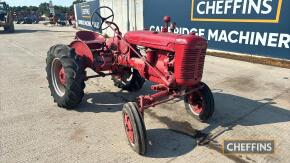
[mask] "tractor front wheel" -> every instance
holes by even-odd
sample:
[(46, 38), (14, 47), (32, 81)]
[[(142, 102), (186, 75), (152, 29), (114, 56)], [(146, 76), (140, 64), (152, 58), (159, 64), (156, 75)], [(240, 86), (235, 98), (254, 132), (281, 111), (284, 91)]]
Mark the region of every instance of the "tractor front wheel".
[(51, 47), (47, 54), (47, 60), (46, 58), (47, 67), (46, 65), (47, 78), (49, 85), (50, 91), (55, 103), (60, 107), (71, 109), (80, 103), (84, 95), (84, 91), (85, 85), (84, 81), (85, 77), (84, 64), (81, 57), (76, 54), (74, 50), (69, 47), (65, 45), (56, 45)]
[(147, 147), (146, 129), (144, 124), (143, 117), (140, 112), (136, 103), (130, 102), (128, 103), (126, 103), (123, 107), (122, 116), (123, 114), (123, 120), (125, 131), (129, 144), (133, 150), (137, 153), (141, 155), (143, 155), (146, 153)]
[(205, 122), (211, 118), (214, 112), (214, 98), (212, 93), (209, 87), (204, 83), (202, 83), (203, 85), (203, 87), (199, 90), (188, 95), (184, 98), (185, 107), (188, 113), (193, 117), (198, 120), (202, 122)]

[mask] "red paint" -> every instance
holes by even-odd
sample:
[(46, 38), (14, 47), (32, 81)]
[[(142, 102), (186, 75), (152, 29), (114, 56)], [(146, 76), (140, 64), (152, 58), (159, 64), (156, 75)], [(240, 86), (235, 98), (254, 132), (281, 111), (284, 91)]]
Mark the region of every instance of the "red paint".
[(152, 65), (154, 65), (156, 61), (157, 57), (156, 51), (151, 49), (148, 49), (146, 52), (146, 60)]
[(196, 41), (190, 43), (192, 44), (195, 42), (195, 44), (193, 45), (180, 45), (176, 47), (176, 51), (174, 67), (174, 74), (176, 81), (177, 85), (192, 86), (198, 84), (201, 80), (203, 72), (204, 63), (206, 52), (207, 45), (205, 41)]
[[(119, 39), (115, 37), (113, 38), (109, 38), (106, 42), (107, 47), (111, 49), (115, 49), (115, 47), (119, 48), (116, 50), (121, 50), (119, 51), (123, 54), (127, 54), (129, 51), (129, 47), (125, 44), (123, 40), (119, 40)], [(116, 45), (118, 46), (115, 46)]]
[(65, 72), (63, 67), (62, 67), (59, 72), (59, 79), (62, 85), (66, 84), (65, 83), (66, 78), (65, 77)]
[(78, 31), (76, 34), (76, 39), (80, 40), (87, 43), (92, 42), (101, 44), (105, 42), (105, 40), (104, 36), (101, 35), (97, 33), (89, 31)]
[(79, 40), (74, 40), (76, 41), (73, 41), (70, 45), (71, 48), (75, 49), (75, 51), (78, 55), (86, 58), (88, 62), (87, 65), (88, 67), (92, 67), (93, 62), (94, 58), (91, 50), (88, 45), (84, 42)]
[(132, 32), (127, 32), (124, 36), (125, 40), (132, 44), (138, 45), (151, 48), (154, 49), (158, 49), (163, 50), (170, 51), (174, 52), (174, 44), (178, 36), (178, 35), (171, 33), (160, 33), (149, 31), (130, 31)]
[(126, 112), (124, 115), (124, 117), (125, 131), (130, 143), (133, 144), (134, 144), (134, 132), (132, 124), (130, 119), (128, 115), (127, 114)]
[(80, 31), (76, 33), (76, 40), (79, 40), (83, 42), (91, 49), (97, 49), (102, 48), (104, 43), (105, 43), (105, 38), (101, 35), (97, 33), (89, 31)]
[(194, 94), (190, 94), (188, 98), (189, 98), (188, 101), (191, 107), (191, 111), (198, 115), (203, 111), (204, 104), (203, 99), (200, 92), (195, 92)]
[(200, 114), (202, 112), (203, 108), (199, 105), (195, 105), (192, 109), (192, 111), (196, 113), (196, 114)]
[(171, 18), (170, 16), (165, 16), (163, 19), (164, 23), (164, 27), (162, 28), (162, 32), (168, 32), (169, 22), (170, 24)]
[[(194, 34), (185, 35), (170, 33), (168, 31), (168, 26), (170, 21), (170, 17), (164, 17), (165, 26), (165, 30), (159, 33), (146, 30), (127, 32), (123, 37), (116, 24), (109, 22), (110, 27), (115, 33), (115, 37), (106, 39), (98, 33), (81, 31), (76, 34), (76, 40), (72, 42), (70, 46), (75, 49), (77, 54), (87, 59), (87, 66), (97, 72), (104, 71), (118, 72), (117, 76), (122, 77), (122, 70), (127, 67), (136, 69), (142, 77), (157, 84), (157, 86), (151, 88), (158, 92), (152, 95), (140, 96), (138, 103), (142, 111), (150, 106), (153, 106), (161, 103), (170, 96), (176, 97), (181, 96), (184, 89), (190, 89), (195, 90), (199, 87), (202, 76), (207, 46), (207, 42), (205, 39)], [(142, 53), (139, 47), (144, 47), (144, 52)], [(173, 31), (175, 25), (173, 24), (171, 32)], [(129, 122), (127, 122), (129, 127)]]

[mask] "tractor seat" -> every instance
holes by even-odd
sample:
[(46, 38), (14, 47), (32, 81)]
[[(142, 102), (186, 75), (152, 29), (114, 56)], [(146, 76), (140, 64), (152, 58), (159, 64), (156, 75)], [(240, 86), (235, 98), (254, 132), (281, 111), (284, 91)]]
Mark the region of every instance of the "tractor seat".
[(102, 46), (105, 42), (105, 37), (97, 33), (89, 31), (78, 31), (76, 34), (76, 39), (82, 41), (88, 45), (90, 49), (98, 49), (102, 47)]
[(78, 31), (76, 34), (76, 39), (77, 39), (86, 43), (98, 43), (102, 44), (106, 41), (105, 40), (104, 36), (101, 35), (97, 33), (89, 31)]

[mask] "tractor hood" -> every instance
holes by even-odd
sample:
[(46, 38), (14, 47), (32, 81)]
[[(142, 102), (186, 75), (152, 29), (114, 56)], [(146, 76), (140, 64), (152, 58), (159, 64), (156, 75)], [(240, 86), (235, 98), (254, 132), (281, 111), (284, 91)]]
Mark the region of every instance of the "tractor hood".
[(137, 31), (127, 32), (124, 37), (126, 41), (130, 43), (130, 44), (134, 44), (155, 49), (160, 49), (168, 51), (174, 51), (176, 45), (183, 45), (194, 46), (194, 43), (202, 41), (202, 42), (206, 42), (206, 40), (201, 37), (197, 36), (194, 34), (184, 35), (171, 33), (157, 32), (156, 32), (144, 30), (140, 31)]

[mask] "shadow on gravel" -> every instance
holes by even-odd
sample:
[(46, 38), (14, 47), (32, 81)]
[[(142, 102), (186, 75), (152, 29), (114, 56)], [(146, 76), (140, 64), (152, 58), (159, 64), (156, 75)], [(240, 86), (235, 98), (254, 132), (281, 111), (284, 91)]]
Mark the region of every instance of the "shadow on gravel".
[(39, 30), (25, 29), (15, 29), (15, 32), (13, 33), (9, 33), (5, 32), (2, 30), (0, 30), (0, 34), (10, 35), (17, 34), (29, 33), (42, 32), (51, 32), (55, 33), (60, 32), (64, 33), (66, 32), (71, 33), (71, 31), (59, 31), (45, 30)]
[(2, 31), (0, 31), (0, 34), (4, 34), (11, 35), (21, 33), (27, 33), (42, 32), (49, 32), (49, 30), (37, 30), (23, 29), (19, 29), (17, 30), (16, 28), (14, 33), (9, 33)]
[(99, 92), (85, 94), (81, 104), (75, 109), (73, 110), (80, 112), (92, 112), (96, 113), (103, 112), (113, 112), (122, 111), (122, 108), (125, 103), (129, 102), (133, 102), (138, 96), (146, 94), (151, 94), (154, 92), (153, 91), (149, 89), (152, 84), (148, 82), (146, 82), (141, 90), (136, 92), (129, 92), (121, 90), (118, 92), (105, 92), (97, 91)]
[(196, 145), (196, 141), (195, 141), (186, 135), (175, 132), (170, 131), (172, 130), (166, 129), (148, 129), (147, 132), (148, 145), (146, 157), (159, 158), (166, 158), (177, 157), (185, 154), (189, 152), (195, 148), (197, 144)]
[[(164, 106), (168, 106), (168, 108), (163, 107), (156, 110), (147, 109), (145, 115), (146, 115), (151, 117), (166, 125), (168, 129), (153, 129), (147, 130), (147, 134), (149, 143), (147, 157), (162, 158), (176, 157), (186, 154), (195, 148), (197, 144), (202, 145), (221, 153), (221, 146), (215, 139), (228, 131), (234, 130), (234, 127), (238, 125), (245, 126), (252, 126), (288, 122), (290, 121), (290, 111), (274, 106), (274, 99), (267, 99), (253, 100), (242, 97), (224, 93), (222, 90), (214, 90), (215, 106), (216, 110), (212, 118), (208, 123), (209, 125), (203, 129), (198, 130), (193, 127), (199, 122), (193, 119), (188, 121), (188, 118), (184, 118), (187, 114), (183, 115), (179, 109), (183, 109), (183, 105), (178, 107), (173, 105), (177, 105), (179, 104), (162, 105)], [(116, 112), (121, 111), (124, 103), (134, 100), (138, 95), (153, 93), (149, 91), (150, 84), (147, 83), (141, 91), (132, 93), (129, 93), (125, 91), (115, 92), (106, 92), (90, 93), (85, 95), (83, 102), (75, 111), (84, 112), (92, 112), (96, 113), (103, 112)], [(227, 156), (234, 161), (244, 162), (244, 160), (239, 157)], [(162, 116), (162, 112), (169, 111), (171, 116)], [(222, 130), (211, 132), (221, 126)], [(177, 119), (172, 116), (171, 115), (180, 115)]]
[[(80, 112), (91, 112), (95, 113), (104, 112), (116, 112), (121, 111), (123, 106), (126, 102), (132, 101), (135, 99), (133, 98), (132, 97), (130, 101), (128, 96), (131, 96), (126, 92), (96, 92), (98, 93), (93, 93), (85, 94), (84, 99), (83, 97), (83, 102), (76, 108), (73, 110)], [(125, 97), (127, 98), (122, 98)]]
[(213, 140), (227, 131), (234, 130), (234, 127), (238, 125), (243, 126), (253, 126), (269, 124), (281, 123), (290, 121), (290, 110), (288, 110), (275, 106), (275, 99), (268, 98), (257, 100), (253, 100), (242, 97), (229, 94), (222, 93), (222, 91), (214, 93), (215, 101), (215, 105), (216, 111), (212, 119), (208, 122), (209, 126), (203, 129), (202, 132), (209, 133), (218, 127), (223, 127), (223, 129), (218, 132), (214, 134), (210, 134), (208, 138), (209, 140)]
[[(194, 127), (198, 121), (193, 119), (188, 121), (182, 113), (176, 107), (170, 108), (160, 108), (160, 110), (166, 109), (172, 112), (169, 114), (180, 115), (178, 119), (173, 116), (162, 116), (160, 111), (146, 110), (146, 114), (164, 124), (169, 128), (168, 132), (172, 133), (174, 132), (180, 134), (173, 134), (179, 137), (182, 135), (187, 137), (186, 141), (190, 144), (194, 142), (194, 145), (190, 148), (185, 145), (185, 149), (180, 149), (181, 151), (168, 150), (165, 144), (163, 147), (152, 147), (153, 149), (149, 149), (148, 157), (170, 157), (179, 156), (191, 151), (196, 145), (202, 145), (217, 152), (222, 153), (222, 148), (220, 142), (216, 142), (216, 138), (229, 131), (234, 130), (234, 127), (238, 125), (245, 126), (253, 126), (269, 124), (288, 122), (290, 121), (290, 111), (274, 106), (274, 99), (269, 99), (269, 98), (258, 100), (253, 100), (238, 96), (223, 93), (220, 91), (214, 93), (216, 107), (216, 111), (212, 119), (208, 122), (209, 126), (199, 130), (195, 129)], [(158, 133), (153, 133), (150, 137), (155, 136), (157, 141), (165, 141), (170, 146), (174, 146), (174, 142), (161, 138)], [(248, 162), (239, 156), (225, 156), (236, 162)], [(221, 130), (216, 131), (217, 127), (222, 127)], [(156, 151), (153, 155), (150, 150)], [(183, 140), (179, 140), (182, 142), (183, 143)], [(213, 134), (213, 130), (215, 130)]]

